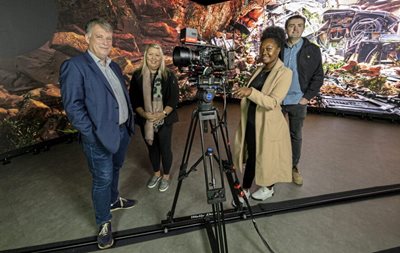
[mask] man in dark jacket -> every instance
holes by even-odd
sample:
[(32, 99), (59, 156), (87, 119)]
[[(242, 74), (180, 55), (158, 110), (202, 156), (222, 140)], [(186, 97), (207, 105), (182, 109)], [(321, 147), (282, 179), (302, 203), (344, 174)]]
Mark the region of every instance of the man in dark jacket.
[(123, 163), (133, 129), (133, 112), (124, 79), (120, 67), (108, 57), (112, 48), (113, 30), (110, 24), (102, 19), (92, 19), (86, 26), (85, 38), (88, 44), (88, 50), (84, 53), (68, 60), (63, 63), (60, 70), (61, 93), (64, 107), (71, 124), (79, 131), (84, 152), (88, 161), (90, 171), (92, 175), (92, 199), (95, 212), (96, 222), (99, 227), (98, 239), (98, 248), (103, 249), (111, 247), (114, 242), (111, 227), (111, 211), (131, 208), (136, 205), (137, 201), (120, 197), (118, 189), (119, 173)]
[(307, 105), (310, 99), (317, 95), (321, 86), (322, 86), (324, 77), (323, 73), (321, 53), (319, 47), (311, 43), (308, 39), (301, 37), (305, 27), (305, 18), (299, 15), (295, 15), (288, 18), (285, 24), (286, 33), (288, 37), (285, 49), (281, 51), (281, 58), (284, 62), (285, 66), (289, 68), (293, 71), (292, 83), (287, 95), (283, 101), (282, 110), (288, 120), (289, 124), (291, 138), (292, 150), (293, 176), (293, 182), (298, 185), (303, 185), (303, 179), (297, 167), (301, 155), (302, 135), (302, 130), (303, 124), (307, 111)]

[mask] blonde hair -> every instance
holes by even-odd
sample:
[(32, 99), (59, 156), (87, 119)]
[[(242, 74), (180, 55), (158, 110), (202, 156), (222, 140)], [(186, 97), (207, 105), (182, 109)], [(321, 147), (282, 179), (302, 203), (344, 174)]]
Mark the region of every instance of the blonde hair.
[(141, 66), (138, 68), (141, 69), (141, 75), (143, 75), (146, 70), (149, 71), (149, 69), (147, 63), (147, 57), (148, 51), (150, 48), (154, 48), (159, 50), (161, 55), (161, 63), (159, 68), (158, 71), (160, 71), (163, 78), (166, 79), (168, 74), (167, 69), (165, 65), (165, 56), (161, 47), (159, 44), (151, 44), (147, 45), (144, 53), (144, 57)]

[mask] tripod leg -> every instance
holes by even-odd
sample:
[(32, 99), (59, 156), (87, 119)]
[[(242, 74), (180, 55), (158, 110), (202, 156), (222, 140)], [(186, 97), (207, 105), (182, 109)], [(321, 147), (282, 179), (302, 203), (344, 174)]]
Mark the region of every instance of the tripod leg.
[[(242, 207), (242, 203), (239, 200), (238, 194), (240, 193), (239, 187), (241, 189), (239, 180), (235, 170), (233, 167), (233, 158), (230, 145), (229, 135), (228, 128), (226, 122), (222, 122), (221, 118), (217, 115), (218, 117), (219, 127), (223, 141), (226, 153), (227, 159), (228, 160), (223, 162), (224, 171), (226, 175), (228, 183), (229, 186), (232, 194), (233, 200), (236, 205), (236, 207)], [(225, 112), (225, 121), (226, 119), (226, 110)]]
[(198, 121), (198, 112), (197, 110), (193, 112), (189, 129), (189, 133), (188, 133), (186, 142), (184, 152), (181, 163), (179, 173), (177, 189), (176, 189), (173, 202), (171, 209), (167, 214), (167, 218), (170, 223), (172, 223), (176, 207), (177, 202), (182, 184), (183, 179), (186, 175), (187, 167), (193, 141), (196, 128)]
[(205, 222), (207, 233), (212, 251), (214, 253), (228, 253), (228, 249), (226, 231), (225, 223), (224, 218), (223, 207), (222, 202), (220, 202), (212, 205), (214, 228), (212, 231), (212, 227), (209, 219), (206, 219)]
[[(216, 149), (217, 156), (220, 157), (220, 150), (218, 140), (219, 139), (218, 132), (218, 126), (217, 128), (218, 122), (218, 114), (216, 110), (216, 108), (205, 113), (201, 113), (199, 117), (201, 119), (199, 120), (208, 121), (211, 127), (211, 131)], [(220, 159), (216, 159), (218, 163), (220, 170), (219, 169), (221, 183), (221, 187), (225, 186), (224, 185), (223, 168), (222, 160)], [(216, 157), (213, 153), (213, 157), (215, 158)]]
[(227, 240), (226, 235), (225, 224), (223, 214), (223, 210), (222, 203), (219, 203), (215, 206), (217, 206), (216, 215), (216, 230), (215, 232), (217, 235), (219, 243), (220, 251), (225, 253), (228, 249), (227, 248)]
[[(214, 230), (212, 230), (208, 220), (206, 222), (206, 226), (211, 248), (213, 253), (227, 253), (228, 251), (226, 233), (223, 211), (223, 203), (226, 199), (224, 187), (223, 167), (221, 159), (217, 159), (219, 170), (219, 184), (217, 184), (216, 179), (214, 175), (213, 164), (215, 156), (212, 148), (208, 148), (203, 161), (204, 163), (204, 172), (207, 191), (207, 199), (208, 203), (212, 204), (213, 216), (213, 222)], [(215, 129), (217, 122), (217, 114), (215, 110), (205, 112), (200, 114), (199, 117), (200, 121), (207, 121), (212, 129), (212, 133), (217, 153), (219, 156), (218, 133)], [(200, 127), (200, 131), (202, 138), (201, 143), (203, 152), (205, 150), (204, 146), (203, 135), (204, 130), (202, 124)], [(207, 175), (209, 171), (211, 175)], [(208, 161), (209, 166), (206, 165)]]
[[(213, 137), (217, 150), (217, 155), (216, 159), (220, 164), (220, 168), (224, 168), (223, 172), (224, 171), (232, 194), (233, 200), (238, 208), (242, 206), (242, 205), (238, 197), (239, 191), (234, 187), (240, 182), (233, 168), (233, 164), (232, 155), (231, 151), (230, 146), (228, 131), (226, 124), (222, 122), (217, 112), (215, 110), (215, 119), (218, 119), (218, 121), (214, 121), (214, 126), (210, 119), (210, 125), (212, 125), (212, 131)], [(226, 153), (227, 161), (221, 161), (218, 140), (218, 136), (217, 131), (220, 130)]]
[[(176, 190), (172, 207), (168, 214), (168, 222), (172, 224), (177, 201), (184, 176), (185, 178), (203, 159), (205, 181), (207, 190), (207, 202), (212, 205), (214, 232), (213, 230), (208, 215), (204, 219), (206, 227), (213, 253), (227, 253), (228, 249), (223, 209), (223, 202), (226, 201), (226, 196), (224, 187), (223, 164), (221, 159), (217, 159), (219, 167), (219, 177), (220, 181), (218, 182), (214, 174), (213, 165), (215, 156), (212, 148), (208, 148), (205, 153), (204, 134), (206, 126), (205, 123), (209, 122), (211, 127), (213, 128), (212, 132), (218, 155), (219, 156), (218, 134), (217, 133), (218, 115), (215, 109), (204, 111), (196, 111), (192, 116), (191, 122), (180, 169), (179, 176), (178, 185)], [(200, 124), (201, 146), (202, 152), (202, 157), (198, 159), (196, 162), (187, 173), (188, 162), (196, 128), (198, 121)]]
[(228, 183), (230, 189), (232, 194), (233, 200), (237, 208), (238, 207), (242, 207), (242, 203), (239, 200), (238, 194), (241, 192), (237, 189), (239, 182), (239, 180), (236, 174), (236, 173), (232, 167), (232, 164), (229, 164), (229, 162), (226, 163), (224, 163), (224, 169), (225, 173)]
[(214, 232), (212, 228), (212, 226), (209, 219), (205, 219), (204, 224), (205, 222), (205, 226), (207, 233), (211, 249), (213, 253), (220, 253), (218, 245), (218, 243), (214, 234)]
[(219, 227), (219, 233), (220, 239), (221, 237), (220, 244), (221, 252), (228, 253), (227, 237), (226, 232), (225, 222), (224, 215), (223, 204), (222, 202), (218, 204), (219, 208), (218, 212), (219, 218), (218, 220), (220, 224)]

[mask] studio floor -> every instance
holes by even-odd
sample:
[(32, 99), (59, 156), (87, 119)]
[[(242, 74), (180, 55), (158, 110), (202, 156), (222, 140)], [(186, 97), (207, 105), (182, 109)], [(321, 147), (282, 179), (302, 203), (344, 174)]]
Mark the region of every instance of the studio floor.
[[(10, 164), (0, 166), (0, 251), (78, 239), (93, 236), (97, 233), (91, 201), (91, 178), (81, 146), (76, 142), (54, 145), (47, 151), (35, 155), (27, 154), (13, 158)], [(355, 117), (340, 117), (332, 115), (310, 113), (306, 118), (303, 134), (303, 153), (299, 167), (304, 177), (304, 185), (300, 187), (290, 183), (275, 185), (275, 195), (263, 203), (270, 203), (326, 194), (400, 183), (400, 124), (386, 121), (360, 119)], [(261, 232), (276, 252), (285, 253), (349, 253), (376, 252), (400, 246), (400, 195), (388, 196), (258, 218), (256, 220)], [(178, 108), (180, 121), (173, 127), (173, 147), (174, 159), (171, 173), (173, 178), (171, 187), (164, 193), (146, 187), (146, 182), (152, 173), (145, 146), (139, 131), (132, 139), (124, 166), (120, 176), (120, 192), (123, 197), (138, 199), (139, 203), (135, 208), (113, 212), (113, 231), (120, 231), (157, 224), (164, 220), (171, 207), (177, 184), (177, 179), (192, 113), (196, 108), (195, 103)], [(110, 248), (107, 252), (157, 252), (161, 253), (212, 252), (205, 229), (174, 236), (162, 236), (158, 239)], [(199, 165), (197, 170), (184, 179), (177, 204), (175, 218), (209, 211), (211, 206), (207, 204), (203, 166)], [(250, 219), (226, 225), (229, 252), (268, 252), (256, 232)], [(232, 139), (239, 120), (239, 104), (229, 104), (227, 118), (230, 139)], [(196, 133), (190, 157), (191, 164), (201, 156), (200, 134)], [(223, 209), (231, 209), (232, 197), (229, 193)], [(206, 134), (205, 144), (213, 145), (212, 138)], [(260, 203), (252, 200), (252, 206)]]

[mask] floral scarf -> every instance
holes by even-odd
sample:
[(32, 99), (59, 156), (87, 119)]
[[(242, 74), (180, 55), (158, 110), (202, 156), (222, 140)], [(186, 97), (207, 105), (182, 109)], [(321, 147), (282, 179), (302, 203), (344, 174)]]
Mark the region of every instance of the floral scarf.
[[(160, 71), (158, 71), (155, 77), (151, 79), (151, 74), (148, 69), (143, 72), (143, 86), (144, 108), (145, 112), (151, 112), (153, 113), (158, 112), (162, 112), (164, 107), (162, 98), (163, 98), (161, 90), (161, 81), (162, 79)], [(148, 145), (152, 145), (154, 138), (154, 133), (158, 131), (158, 129), (164, 124), (164, 119), (156, 122), (152, 122), (147, 119), (144, 128), (145, 135), (145, 139)]]

